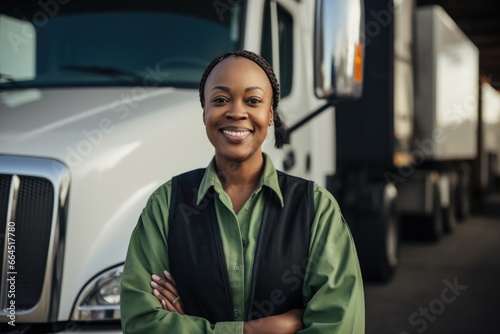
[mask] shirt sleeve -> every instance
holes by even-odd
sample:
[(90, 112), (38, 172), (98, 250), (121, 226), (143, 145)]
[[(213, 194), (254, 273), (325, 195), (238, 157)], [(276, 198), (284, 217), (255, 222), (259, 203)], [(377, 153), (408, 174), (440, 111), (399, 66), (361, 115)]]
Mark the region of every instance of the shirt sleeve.
[(302, 334), (311, 333), (323, 333), (334, 334), (349, 333), (360, 334), (365, 333), (365, 316), (363, 283), (355, 246), (349, 229), (333, 196), (322, 187), (315, 185), (314, 191), (315, 209), (315, 216), (311, 230), (310, 256), (305, 274), (303, 291), (307, 302), (303, 318), (304, 329), (298, 332)]
[(194, 316), (182, 315), (162, 309), (161, 305), (153, 294), (150, 284), (152, 274), (156, 274), (162, 277), (163, 270), (169, 270), (167, 237), (170, 190), (171, 184), (167, 183), (156, 191), (148, 201), (131, 236), (125, 262), (121, 286), (121, 319), (123, 332), (128, 334), (139, 333), (182, 333), (203, 334), (207, 333), (222, 334), (243, 333), (243, 322), (222, 322), (212, 325), (206, 319)]

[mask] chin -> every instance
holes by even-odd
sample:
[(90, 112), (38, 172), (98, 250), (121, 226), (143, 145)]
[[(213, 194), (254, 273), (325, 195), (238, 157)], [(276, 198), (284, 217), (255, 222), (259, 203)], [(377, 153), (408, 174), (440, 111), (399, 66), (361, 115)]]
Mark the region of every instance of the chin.
[(239, 163), (243, 162), (251, 158), (256, 154), (261, 154), (260, 150), (253, 151), (241, 150), (226, 150), (222, 151), (218, 151), (217, 154), (224, 159), (228, 161), (233, 161)]

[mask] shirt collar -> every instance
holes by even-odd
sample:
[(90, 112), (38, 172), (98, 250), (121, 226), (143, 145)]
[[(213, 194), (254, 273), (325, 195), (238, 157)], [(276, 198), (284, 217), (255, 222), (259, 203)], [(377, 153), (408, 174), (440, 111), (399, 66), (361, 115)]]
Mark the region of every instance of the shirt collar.
[[(271, 159), (267, 154), (263, 153), (264, 161), (264, 170), (254, 193), (257, 193), (265, 186), (271, 189), (277, 199), (279, 199), (282, 208), (284, 205), (283, 197), (279, 185), (277, 172), (273, 164)], [(197, 204), (199, 205), (205, 196), (209, 189), (213, 187), (216, 192), (220, 194), (224, 191), (215, 168), (215, 159), (214, 157), (207, 167), (203, 178), (201, 182), (197, 197)]]

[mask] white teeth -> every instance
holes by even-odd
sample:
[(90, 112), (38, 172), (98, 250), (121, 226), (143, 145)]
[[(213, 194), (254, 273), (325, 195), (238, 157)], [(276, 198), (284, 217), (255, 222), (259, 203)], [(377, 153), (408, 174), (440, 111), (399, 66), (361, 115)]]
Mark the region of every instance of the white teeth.
[(223, 133), (231, 136), (242, 137), (246, 136), (246, 135), (250, 134), (250, 131), (237, 131), (239, 132), (233, 131), (223, 130)]

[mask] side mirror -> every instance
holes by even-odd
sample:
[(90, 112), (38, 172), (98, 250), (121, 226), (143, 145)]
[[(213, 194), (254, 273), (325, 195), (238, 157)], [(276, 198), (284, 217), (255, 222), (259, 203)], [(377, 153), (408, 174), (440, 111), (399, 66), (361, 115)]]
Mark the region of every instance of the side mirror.
[(359, 98), (362, 92), (363, 68), (364, 38), (364, 5), (363, 0), (316, 0), (315, 18), (314, 67), (315, 95), (319, 98), (325, 99), (340, 98)]

